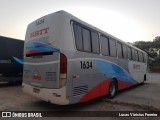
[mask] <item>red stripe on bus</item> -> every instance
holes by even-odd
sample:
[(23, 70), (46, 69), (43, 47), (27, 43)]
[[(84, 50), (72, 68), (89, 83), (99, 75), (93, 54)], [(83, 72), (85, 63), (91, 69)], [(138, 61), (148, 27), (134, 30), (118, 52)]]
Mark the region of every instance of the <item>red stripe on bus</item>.
[[(109, 86), (112, 79), (111, 77), (110, 79), (108, 79), (102, 82), (89, 91), (81, 98), (79, 102), (85, 102), (90, 100), (96, 98), (106, 95), (109, 93)], [(127, 82), (121, 81), (123, 80), (118, 80), (118, 90), (120, 90), (134, 85), (134, 84)]]
[(29, 51), (25, 54), (30, 54), (41, 53), (41, 51), (35, 50), (31, 50)]
[(102, 82), (89, 91), (88, 90), (87, 94), (84, 95), (80, 100), (80, 102), (83, 102), (88, 101), (92, 99), (97, 98), (101, 96), (103, 96), (107, 94), (108, 94), (109, 87), (110, 81), (113, 79), (109, 78), (111, 79), (108, 79), (103, 82)]
[(125, 82), (121, 80), (118, 80), (118, 90), (120, 90), (124, 89), (128, 87), (132, 87), (130, 86), (136, 85), (134, 84), (129, 82)]

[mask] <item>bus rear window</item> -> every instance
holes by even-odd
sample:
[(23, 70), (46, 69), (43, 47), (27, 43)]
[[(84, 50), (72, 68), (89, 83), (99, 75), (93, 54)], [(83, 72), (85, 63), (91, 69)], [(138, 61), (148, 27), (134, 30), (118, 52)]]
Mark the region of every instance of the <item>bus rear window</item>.
[(53, 53), (53, 51), (49, 52), (42, 52), (38, 53), (26, 54), (26, 57), (30, 57), (39, 56), (52, 55)]

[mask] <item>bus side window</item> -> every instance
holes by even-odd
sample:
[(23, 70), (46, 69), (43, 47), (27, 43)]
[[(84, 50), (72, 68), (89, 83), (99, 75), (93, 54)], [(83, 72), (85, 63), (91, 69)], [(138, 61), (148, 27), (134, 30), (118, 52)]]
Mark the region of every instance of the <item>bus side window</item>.
[(124, 59), (127, 59), (128, 58), (127, 51), (127, 46), (123, 44), (122, 47), (123, 47), (123, 51)]
[(142, 62), (146, 63), (146, 56), (143, 52), (142, 55)]
[(138, 53), (139, 57), (139, 62), (143, 62), (143, 56), (142, 52), (139, 51)]
[(92, 31), (91, 34), (92, 40), (91, 44), (92, 42), (92, 52), (96, 54), (99, 54), (100, 52), (99, 38), (98, 34), (97, 33)]
[(117, 54), (116, 49), (116, 41), (112, 39), (109, 39), (109, 44), (110, 52), (110, 56), (115, 57), (116, 57), (116, 52)]
[(88, 29), (82, 28), (82, 30), (83, 36), (82, 34), (83, 38), (83, 41), (84, 51), (89, 52), (91, 52), (91, 42), (90, 31)]
[(135, 62), (136, 59), (135, 50), (132, 48), (132, 57)]
[(132, 55), (131, 49), (132, 48), (128, 47), (128, 56), (129, 60), (133, 60)]
[(117, 43), (117, 52), (118, 58), (123, 58), (122, 45), (121, 43)]
[(73, 26), (75, 38), (75, 42), (77, 50), (83, 51), (83, 46), (82, 33), (81, 26), (74, 24)]
[(100, 37), (101, 45), (101, 52), (103, 55), (107, 55), (108, 57), (109, 53), (109, 49), (108, 38), (107, 38), (103, 36)]
[(138, 61), (139, 61), (138, 51), (136, 49), (135, 51), (135, 60)]

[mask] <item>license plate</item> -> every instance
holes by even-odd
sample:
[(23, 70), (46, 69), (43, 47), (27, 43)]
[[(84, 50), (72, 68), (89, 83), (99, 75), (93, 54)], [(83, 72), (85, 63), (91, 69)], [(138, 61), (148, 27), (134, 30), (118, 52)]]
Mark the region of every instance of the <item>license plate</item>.
[(33, 92), (38, 93), (40, 92), (40, 89), (38, 88), (33, 88)]

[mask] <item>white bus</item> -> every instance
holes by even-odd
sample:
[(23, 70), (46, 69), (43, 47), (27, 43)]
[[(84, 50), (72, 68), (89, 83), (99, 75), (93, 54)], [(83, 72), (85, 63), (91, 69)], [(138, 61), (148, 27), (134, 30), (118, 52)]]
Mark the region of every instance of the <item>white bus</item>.
[(143, 51), (131, 45), (126, 43), (107, 33), (93, 26), (88, 24), (72, 15), (64, 11), (59, 11), (40, 18), (28, 25), (26, 33), (24, 52), (24, 60), (23, 83), (23, 91), (38, 98), (48, 102), (61, 105), (72, 104), (88, 101), (108, 94), (110, 98), (114, 97), (118, 91), (145, 81), (147, 79), (146, 75), (147, 71), (147, 54)]

